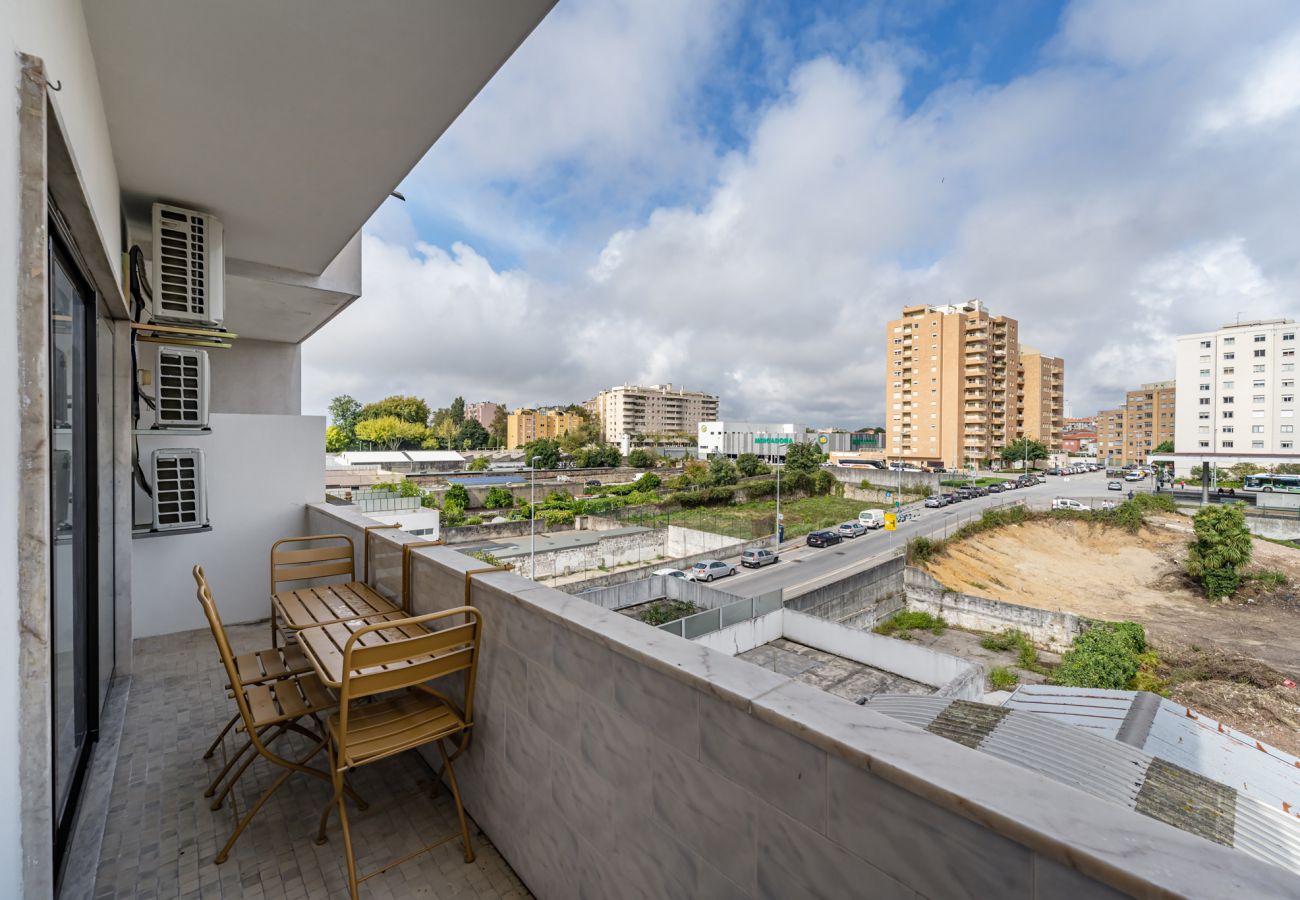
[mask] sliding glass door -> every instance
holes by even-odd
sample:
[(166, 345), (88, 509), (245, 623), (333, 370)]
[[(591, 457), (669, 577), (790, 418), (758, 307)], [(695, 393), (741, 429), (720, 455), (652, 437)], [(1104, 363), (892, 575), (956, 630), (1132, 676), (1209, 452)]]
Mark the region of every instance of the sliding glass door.
[(91, 748), (97, 735), (99, 702), (99, 641), (97, 533), (100, 512), (95, 475), (97, 399), (95, 354), (96, 338), (96, 299), (54, 221), (50, 222), (49, 291), (50, 510), (51, 564), (50, 581), (50, 612), (55, 849), (56, 861), (62, 864)]

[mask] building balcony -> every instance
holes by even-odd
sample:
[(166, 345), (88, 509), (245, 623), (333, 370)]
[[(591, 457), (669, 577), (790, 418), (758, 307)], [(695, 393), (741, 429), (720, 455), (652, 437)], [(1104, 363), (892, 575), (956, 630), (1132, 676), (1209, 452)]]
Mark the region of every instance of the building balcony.
[[(410, 552), (410, 603), (415, 614), (471, 603), (484, 614), (485, 644), (477, 679), (475, 738), (455, 767), (478, 857), (465, 865), (457, 841), (442, 844), (364, 882), (361, 895), (395, 897), (851, 896), (869, 884), (933, 896), (1054, 897), (1183, 894), (1281, 896), (1294, 885), (1289, 873), (804, 683), (503, 571), (466, 577), (480, 562), (444, 546)], [(202, 760), (203, 750), (231, 713), (207, 629), (137, 640), (131, 685), (119, 684), (120, 738), (102, 762), (107, 816), (87, 894), (181, 896), (209, 884), (233, 895), (346, 896), (337, 818), (323, 847), (313, 842), (319, 812), (330, 798), (327, 784), (298, 776), (258, 814), (222, 866), (212, 860), (231, 825), (231, 811), (209, 811), (199, 795), (222, 759)], [(454, 808), (434, 766), (414, 752), (360, 770), (351, 780), (370, 808), (350, 815), (362, 872), (456, 832)], [(402, 597), (402, 546), (419, 539), (392, 529), (372, 533), (368, 580), (381, 595)], [(313, 503), (306, 512), (306, 532), (349, 534), (360, 548), (371, 519), (345, 508)], [(255, 765), (234, 788), (242, 812), (273, 776)], [(229, 628), (236, 651), (266, 644), (265, 622)], [(989, 452), (984, 442), (967, 441), (963, 450), (975, 458)]]

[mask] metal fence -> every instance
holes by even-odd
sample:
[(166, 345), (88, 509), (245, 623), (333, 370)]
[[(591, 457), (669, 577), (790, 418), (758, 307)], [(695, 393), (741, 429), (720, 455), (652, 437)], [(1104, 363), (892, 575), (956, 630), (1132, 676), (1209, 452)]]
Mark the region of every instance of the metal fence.
[(735, 602), (697, 613), (660, 625), (660, 629), (687, 639), (694, 639), (736, 624), (765, 615), (782, 607), (783, 593), (780, 588), (754, 597), (740, 599)]

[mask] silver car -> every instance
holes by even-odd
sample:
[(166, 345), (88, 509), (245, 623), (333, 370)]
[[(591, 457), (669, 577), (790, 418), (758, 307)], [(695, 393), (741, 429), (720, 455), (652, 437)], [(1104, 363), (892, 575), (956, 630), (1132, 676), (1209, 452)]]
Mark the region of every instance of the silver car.
[(707, 560), (696, 563), (688, 572), (687, 577), (694, 581), (712, 582), (716, 578), (723, 577), (737, 573), (735, 567), (718, 560)]
[(740, 562), (743, 567), (756, 568), (777, 562), (778, 558), (778, 554), (766, 549), (752, 549), (743, 551)]
[(866, 534), (867, 530), (865, 526), (860, 522), (856, 521), (849, 521), (838, 526), (838, 532), (841, 537), (855, 538), (858, 536)]

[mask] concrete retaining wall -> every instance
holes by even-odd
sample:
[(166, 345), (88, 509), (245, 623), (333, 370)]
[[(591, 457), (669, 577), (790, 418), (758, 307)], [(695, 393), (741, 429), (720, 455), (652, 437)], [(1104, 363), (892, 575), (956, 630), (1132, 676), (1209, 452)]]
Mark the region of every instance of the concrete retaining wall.
[(934, 491), (939, 490), (939, 481), (943, 476), (933, 473), (917, 473), (867, 468), (830, 466), (825, 468), (832, 473), (838, 481), (851, 485), (859, 485), (865, 480), (880, 488), (917, 492), (927, 487)]
[[(474, 739), (454, 769), (467, 811), (538, 900), (580, 897), (843, 897), (863, 895), (901, 897), (1112, 898), (1116, 890), (1137, 896), (1293, 896), (1295, 876), (1223, 847), (778, 674), (681, 639), (505, 572), (476, 576), (467, 598), (465, 572), (480, 563), (448, 548), (435, 546), (411, 554), (411, 599), (416, 614), (472, 603), (484, 616), (483, 646), (474, 705)], [(391, 598), (401, 591), (402, 545), (415, 540), (399, 531), (374, 532), (370, 584)], [(349, 532), (360, 546), (365, 517), (313, 503), (306, 527), (313, 533)]]
[[(443, 529), (442, 536), (445, 542), (450, 545), (474, 542), (484, 542), (506, 538), (525, 536), (530, 533), (530, 522), (526, 520), (492, 524), (488, 523), (480, 525), (459, 526)], [(577, 523), (555, 527), (544, 528), (542, 521), (537, 521), (538, 534), (563, 532), (575, 530)], [(486, 511), (490, 516), (493, 511)]]
[(666, 529), (666, 555), (676, 558), (717, 551), (736, 546), (737, 539), (729, 536), (677, 526), (671, 525)]
[(695, 554), (691, 556), (660, 560), (636, 568), (589, 578), (582, 581), (556, 585), (554, 589), (573, 594), (580, 593), (590, 589), (622, 584), (647, 578), (655, 569), (665, 568), (686, 569), (698, 562), (710, 559), (737, 556), (746, 549), (771, 548), (772, 538), (761, 538), (755, 540), (733, 544), (715, 551)]
[(608, 568), (646, 561), (654, 561), (655, 557), (664, 555), (663, 534), (656, 529), (600, 538), (597, 542), (576, 547), (537, 553), (532, 563), (526, 555), (511, 560), (535, 569), (535, 579), (551, 578), (594, 569), (604, 566)]
[(904, 574), (906, 607), (939, 615), (952, 624), (967, 629), (995, 632), (1014, 628), (1023, 632), (1036, 644), (1057, 652), (1068, 650), (1074, 637), (1086, 629), (1087, 620), (1071, 613), (1045, 610), (947, 590), (941, 583), (920, 569), (907, 567)]
[(659, 599), (688, 601), (701, 609), (710, 609), (736, 602), (739, 598), (703, 584), (681, 578), (662, 576), (651, 576), (637, 581), (585, 591), (578, 595), (583, 599), (605, 609), (618, 610)]
[(905, 563), (901, 555), (829, 585), (786, 599), (786, 608), (858, 628), (871, 628), (879, 620), (902, 608), (904, 593), (903, 571)]

